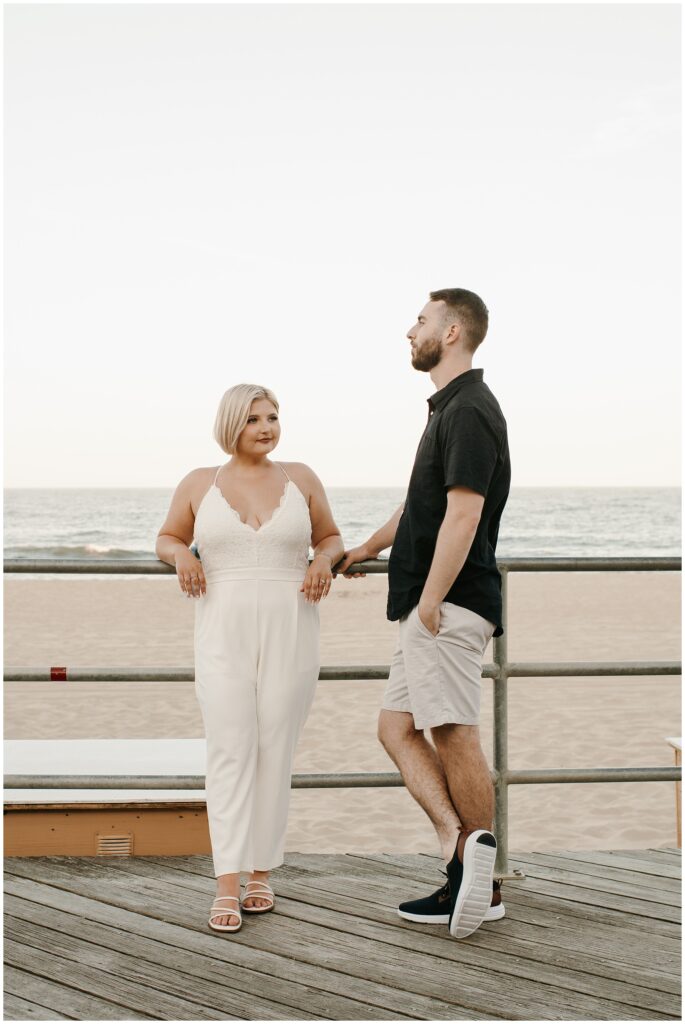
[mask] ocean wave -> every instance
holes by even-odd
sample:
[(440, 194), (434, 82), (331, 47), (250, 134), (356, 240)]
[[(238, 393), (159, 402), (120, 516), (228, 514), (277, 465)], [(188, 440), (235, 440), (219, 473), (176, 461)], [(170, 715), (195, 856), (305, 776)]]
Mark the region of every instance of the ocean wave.
[(131, 559), (156, 558), (155, 551), (148, 549), (135, 549), (93, 544), (83, 545), (57, 545), (35, 546), (31, 545), (7, 547), (4, 553), (5, 559), (50, 559), (63, 558), (68, 559), (95, 558), (123, 560)]

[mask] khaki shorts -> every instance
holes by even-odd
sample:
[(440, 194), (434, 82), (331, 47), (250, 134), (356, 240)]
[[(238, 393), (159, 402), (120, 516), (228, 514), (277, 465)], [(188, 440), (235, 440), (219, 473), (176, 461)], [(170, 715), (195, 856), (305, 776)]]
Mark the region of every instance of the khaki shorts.
[(418, 606), (399, 622), (399, 646), (392, 658), (389, 677), (382, 705), (384, 709), (412, 713), (416, 729), (425, 729), (449, 723), (475, 725), (479, 724), (480, 710), (482, 656), (496, 628), (494, 624), (471, 610), (443, 601), (440, 607), (440, 626), (437, 636), (433, 636), (418, 616)]

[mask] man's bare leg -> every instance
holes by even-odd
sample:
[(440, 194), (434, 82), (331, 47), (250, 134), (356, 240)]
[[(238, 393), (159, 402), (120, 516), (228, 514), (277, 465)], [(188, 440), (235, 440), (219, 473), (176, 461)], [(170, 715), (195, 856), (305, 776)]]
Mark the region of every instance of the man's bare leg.
[(426, 739), (422, 731), (415, 729), (413, 716), (409, 713), (382, 709), (379, 716), (378, 729), (378, 738), (398, 768), (409, 792), (429, 817), (437, 833), (443, 857), (447, 863), (452, 858), (460, 828), (460, 821), (451, 798), (445, 772), (436, 751)]
[(464, 830), (469, 832), (476, 829), (492, 830), (494, 814), (494, 792), (489, 768), (480, 744), (479, 726), (447, 724), (430, 730), (446, 780), (447, 788)]

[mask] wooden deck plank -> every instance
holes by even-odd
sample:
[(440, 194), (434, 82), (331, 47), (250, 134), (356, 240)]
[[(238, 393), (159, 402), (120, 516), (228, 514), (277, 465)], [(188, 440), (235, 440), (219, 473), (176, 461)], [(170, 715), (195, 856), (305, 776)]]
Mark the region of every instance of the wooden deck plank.
[[(678, 980), (663, 969), (666, 963), (676, 975), (680, 960), (679, 951), (664, 955), (647, 964), (636, 947), (632, 964), (607, 967), (603, 958), (608, 958), (611, 947), (605, 933), (592, 953), (588, 953), (585, 937), (578, 939), (574, 950), (569, 948), (569, 943), (547, 942), (546, 963), (556, 965), (554, 984), (567, 982), (570, 988), (591, 991), (594, 983), (589, 979), (579, 982), (574, 972), (581, 972), (676, 993), (680, 991)], [(464, 945), (460, 945), (459, 960), (482, 963), (480, 957), (472, 950), (472, 946), (482, 946), (492, 953), (497, 953), (497, 970), (501, 973), (513, 973), (542, 980), (538, 967), (541, 956), (540, 929), (525, 931), (514, 922), (504, 919), (504, 921), (486, 925)], [(282, 884), (284, 894), (303, 902), (321, 906), (338, 914), (342, 912), (360, 916), (368, 920), (376, 920), (377, 914), (364, 902), (350, 900), (341, 905), (339, 896), (336, 901), (323, 901), (305, 884)], [(402, 936), (384, 937), (386, 941), (408, 946), (418, 943), (417, 935), (422, 933), (427, 937), (442, 936), (445, 926), (417, 925), (402, 921), (399, 917), (391, 923), (402, 931)], [(620, 946), (621, 956), (625, 955), (625, 936), (614, 933), (610, 937), (614, 945)], [(354, 918), (350, 928), (360, 928)], [(286, 905), (284, 913), (294, 912)], [(530, 965), (522, 964), (522, 960), (532, 961)]]
[[(336, 968), (354, 978), (359, 976), (369, 980), (379, 979), (404, 991), (414, 991), (424, 995), (440, 992), (444, 999), (457, 1005), (473, 1003), (474, 1008), (496, 1015), (501, 1006), (501, 981), (490, 965), (480, 970), (460, 964), (457, 974), (452, 967), (441, 963), (437, 957), (419, 953), (412, 947), (408, 958), (404, 950), (385, 945), (379, 951), (378, 944), (355, 934), (349, 934), (298, 920), (295, 926), (272, 913), (253, 934), (283, 956), (298, 957), (316, 967), (322, 962), (334, 961)], [(589, 1014), (601, 1014), (628, 1019), (639, 1019), (645, 1015), (640, 1009), (614, 1000), (591, 996), (552, 986), (541, 987), (533, 981), (510, 974), (507, 979), (507, 1006), (511, 1017), (528, 1018), (532, 1007), (536, 1015), (549, 1014), (549, 1006), (564, 1004), (567, 1012), (587, 1018)], [(143, 887), (128, 874), (124, 884), (114, 885), (101, 876), (99, 883), (100, 890), (115, 890), (127, 899), (141, 897), (154, 914), (159, 903), (158, 885), (151, 880)], [(187, 897), (174, 895), (169, 899), (169, 885), (163, 913), (168, 921), (178, 898), (178, 905), (187, 917)], [(455, 943), (447, 936), (442, 940), (448, 957), (454, 956)], [(658, 1018), (672, 1015), (668, 1013), (650, 1011)], [(84, 879), (77, 876), (74, 884), (82, 884)], [(241, 931), (236, 937), (245, 937)]]
[[(605, 911), (593, 911), (592, 931), (589, 936), (587, 925), (588, 915), (586, 909), (580, 915), (563, 901), (559, 903), (554, 899), (526, 892), (525, 882), (506, 882), (502, 890), (505, 907), (514, 908), (515, 924), (535, 930), (541, 941), (554, 943), (554, 935), (559, 932), (562, 937), (561, 945), (565, 945), (575, 931), (583, 933), (583, 941), (589, 941), (591, 950), (594, 936), (610, 940), (618, 926), (625, 939), (625, 947), (630, 964), (631, 938), (636, 942), (637, 964), (648, 963), (652, 953), (656, 963), (660, 963), (661, 954), (675, 953), (680, 957), (680, 930), (677, 925), (655, 926), (668, 929), (666, 935), (654, 935), (651, 927), (649, 949), (644, 948), (644, 921), (625, 914), (613, 914), (607, 921)], [(425, 894), (436, 888), (443, 880), (432, 866), (426, 867), (419, 858), (409, 867), (401, 863), (401, 857), (382, 861), (385, 877), (397, 879), (396, 898), (411, 899)], [(510, 913), (508, 927), (513, 927)]]
[[(87, 917), (97, 924), (110, 923), (134, 936), (141, 935), (160, 943), (196, 951), (232, 965), (247, 966), (264, 975), (295, 980), (333, 995), (350, 994), (350, 981), (343, 973), (320, 966), (313, 977), (309, 966), (289, 957), (283, 958), (266, 950), (254, 949), (237, 941), (242, 932), (232, 936), (232, 942), (217, 941), (217, 937), (203, 930), (196, 932), (184, 927), (100, 902), (82, 895), (17, 876), (6, 883), (8, 894), (15, 892), (28, 898), (39, 898), (41, 907), (53, 907), (66, 915)], [(365, 998), (381, 1009), (384, 1019), (403, 1019), (405, 1015), (419, 1019), (454, 1019), (456, 1014), (463, 1019), (491, 1019), (489, 1014), (468, 1011), (438, 999), (403, 993), (377, 982), (365, 983), (355, 981), (355, 996)]]
[[(613, 877), (611, 868), (583, 863), (579, 864), (555, 857), (547, 866), (566, 871), (581, 884), (593, 886), (596, 882), (601, 888), (604, 880), (638, 886), (636, 879), (648, 879), (646, 887), (639, 887), (639, 892), (648, 896), (653, 893), (657, 901), (668, 899), (679, 903), (680, 889), (678, 882), (673, 879), (667, 879), (668, 889), (663, 889), (659, 876), (632, 875), (624, 869), (616, 869), (619, 877)], [(406, 865), (398, 858), (396, 863), (377, 860), (376, 865), (393, 876), (424, 881), (438, 886), (444, 877), (438, 864), (426, 864)], [(504, 880), (501, 890), (509, 896), (526, 892), (527, 877)], [(533, 861), (532, 856), (528, 863), (516, 862), (526, 875), (530, 874), (528, 865), (541, 867), (546, 861)], [(627, 882), (631, 877), (633, 882)]]
[[(303, 881), (323, 900), (328, 896), (342, 900), (346, 898), (356, 901), (360, 898), (366, 903), (388, 906), (393, 910), (401, 898), (407, 899), (423, 895), (437, 884), (440, 876), (434, 873), (432, 867), (426, 871), (424, 881), (415, 869), (399, 869), (384, 863), (383, 875), (379, 881), (374, 864), (353, 866), (354, 876), (348, 881), (345, 872), (345, 861), (341, 861), (340, 867), (331, 870), (332, 879), (328, 879), (320, 869), (310, 867), (308, 857), (300, 855), (288, 855), (288, 862), (285, 868), (280, 869), (285, 877)], [(576, 926), (587, 932), (587, 912), (576, 918), (557, 913), (558, 906), (555, 900), (542, 900), (543, 909), (530, 909), (529, 902), (536, 896), (529, 897), (523, 887), (508, 886), (504, 888), (504, 903), (515, 905), (517, 922), (538, 926), (537, 932), (557, 932), (561, 924), (565, 930)], [(650, 935), (650, 950), (644, 949), (644, 922), (639, 918), (639, 929), (633, 930), (626, 926), (625, 915), (613, 915), (610, 926), (600, 923), (593, 916), (592, 935), (597, 931), (604, 942), (616, 936), (615, 924), (619, 924), (623, 936), (637, 938), (639, 962), (645, 957), (649, 958), (653, 946), (659, 964), (663, 955), (680, 950), (679, 929), (674, 925), (667, 925), (669, 936)], [(205, 874), (208, 866), (199, 858), (179, 864), (179, 858), (173, 858), (175, 867), (192, 873)], [(373, 889), (363, 889), (369, 870), (374, 871), (375, 879)], [(163, 867), (171, 858), (154, 858), (155, 863)], [(383, 892), (382, 886), (390, 887), (389, 896)], [(511, 927), (512, 921), (508, 917), (507, 928)], [(560, 907), (565, 911), (567, 906), (563, 902)], [(402, 875), (393, 875), (397, 869)]]
[[(662, 906), (661, 915), (657, 911), (654, 917), (668, 914), (668, 908), (674, 905), (673, 892), (653, 887), (645, 887), (637, 883), (627, 883), (608, 876), (592, 875), (576, 870), (569, 870), (568, 864), (554, 863), (552, 859), (539, 856), (532, 857), (517, 862), (523, 865), (527, 879), (550, 879), (584, 889), (591, 890), (593, 894), (599, 892), (614, 897), (625, 897), (632, 901), (641, 901), (650, 905), (650, 910), (654, 909), (653, 905)], [(666, 919), (679, 921), (677, 916)]]
[[(378, 920), (378, 912), (371, 903), (381, 883), (388, 888), (380, 904), (390, 909), (389, 921), (402, 928), (408, 927), (394, 913), (397, 892), (392, 879), (386, 879), (376, 885), (370, 899), (358, 878), (354, 880), (354, 885), (349, 885), (343, 875), (338, 880), (339, 893), (326, 892), (327, 880), (315, 886), (316, 878), (303, 877), (302, 873), (290, 866), (279, 870), (279, 892), (285, 895), (291, 895), (300, 900), (343, 912), (347, 912), (374, 920)], [(660, 949), (653, 959), (658, 968), (659, 983), (668, 976), (662, 969), (664, 965), (664, 957), (672, 963), (675, 972), (679, 966), (679, 945), (676, 940), (671, 940), (668, 950)], [(627, 948), (626, 930), (622, 928), (619, 936), (616, 929), (602, 929), (595, 952), (605, 954), (608, 941), (620, 941), (622, 950)], [(635, 935), (634, 964), (629, 964), (630, 977), (634, 979), (634, 968), (640, 969), (646, 966), (645, 957), (649, 957), (649, 951), (644, 950), (644, 930)], [(492, 936), (506, 929), (508, 943), (515, 938), (511, 931), (518, 923), (508, 920), (490, 925), (477, 934)], [(587, 936), (582, 936), (576, 943), (576, 950), (586, 952)], [(434, 927), (410, 925), (410, 929), (425, 928), (428, 934), (435, 931)], [(405, 893), (409, 898), (426, 891), (423, 887), (418, 891)], [(540, 933), (538, 928), (528, 932), (528, 940)], [(149, 865), (145, 865), (140, 868), (146, 872), (157, 870)], [(165, 861), (156, 861), (159, 870), (164, 870)], [(585, 927), (591, 938), (595, 928), (593, 922), (592, 928)], [(514, 941), (512, 952), (520, 953)]]
[[(661, 930), (658, 921), (665, 924), (664, 934), (679, 934), (680, 911), (678, 906), (673, 906), (670, 897), (663, 897), (667, 902), (655, 902), (648, 898), (652, 889), (646, 891), (644, 899), (612, 893), (615, 887), (611, 881), (607, 881), (607, 886), (594, 889), (580, 873), (575, 879), (572, 873), (555, 875), (553, 869), (546, 870), (538, 864), (519, 860), (513, 863), (527, 874), (525, 879), (508, 881), (505, 888), (507, 894), (525, 891), (527, 896), (537, 893), (544, 896), (554, 896), (561, 902), (570, 900), (573, 905), (589, 904), (609, 911), (618, 910), (623, 914), (629, 915), (633, 922), (643, 926), (642, 917), (651, 917), (657, 924), (657, 930)], [(560, 883), (552, 888), (546, 883), (550, 880)], [(570, 913), (577, 913), (577, 909), (569, 908)], [(584, 894), (583, 889), (591, 890)], [(564, 909), (560, 903), (560, 910)]]
[[(593, 907), (593, 919), (607, 923), (619, 923), (623, 926), (634, 926), (643, 933), (645, 912), (641, 904), (637, 902), (637, 912), (632, 912), (625, 907), (617, 909), (608, 897), (593, 899), (580, 888), (577, 894), (569, 893), (565, 883), (554, 888), (538, 877), (520, 881), (507, 882), (504, 891), (508, 900), (512, 898), (520, 903), (524, 902), (531, 907), (545, 908), (559, 914), (585, 919), (588, 913), (587, 904)], [(648, 914), (651, 918), (650, 930), (655, 934), (680, 937), (680, 929), (677, 921), (664, 920), (662, 913)], [(313, 880), (318, 869), (314, 866), (307, 868), (307, 855), (290, 854), (289, 863), (311, 871)], [(329, 866), (321, 869), (321, 873), (329, 873), (333, 879), (343, 876), (344, 862), (339, 860)], [(437, 868), (427, 867), (425, 877), (428, 884), (435, 887), (440, 878)], [(668, 911), (670, 917), (679, 917), (678, 908)], [(646, 902), (647, 911), (652, 909), (650, 904)], [(377, 887), (381, 884), (376, 879), (374, 883)], [(383, 899), (378, 890), (377, 899)], [(408, 878), (410, 872), (402, 873)], [(401, 891), (398, 887), (398, 901)], [(333, 880), (331, 886), (338, 884)], [(359, 877), (364, 877), (360, 870)], [(403, 894), (401, 898), (409, 898)]]
[[(328, 944), (331, 933), (337, 933), (334, 943), (338, 948), (344, 944), (342, 933), (348, 932), (351, 942), (359, 946), (367, 939), (376, 944), (383, 942), (413, 951), (415, 960), (419, 949), (433, 958), (456, 959), (464, 972), (465, 966), (506, 975), (514, 989), (527, 981), (566, 989), (565, 1003), (582, 1003), (581, 994), (595, 998), (597, 978), (582, 972), (563, 969), (560, 962), (552, 967), (531, 960), (526, 961), (508, 951), (495, 953), (489, 950), (470, 949), (468, 943), (455, 944), (446, 936), (424, 935), (419, 939), (412, 926), (404, 924), (391, 909), (389, 929), (387, 921), (371, 922), (341, 914), (337, 906), (332, 911), (316, 906), (297, 906), (294, 911), (284, 902), (282, 913), (293, 918), (299, 937), (305, 924), (320, 925), (326, 930), (318, 938), (319, 945)], [(626, 982), (618, 983), (613, 979), (604, 979), (602, 997), (632, 1007), (657, 1010), (668, 1015), (678, 1012), (677, 1001), (671, 996), (663, 994), (659, 985), (648, 991)], [(152, 889), (153, 899), (158, 890), (160, 897), (168, 888), (168, 882), (174, 885), (179, 873), (171, 869), (162, 877), (163, 868), (146, 864), (144, 859), (109, 858), (108, 864), (113, 870), (136, 876), (136, 880), (127, 882), (126, 887), (129, 892), (142, 888), (146, 891)], [(385, 959), (393, 959), (395, 952), (385, 950)], [(310, 887), (306, 886), (298, 894), (308, 893)], [(347, 884), (343, 878), (339, 883), (345, 889)], [(185, 896), (180, 896), (181, 903), (185, 903)], [(431, 964), (423, 964), (427, 971)]]
[(600, 868), (622, 870), (633, 873), (634, 877), (644, 878), (646, 884), (650, 885), (649, 877), (652, 876), (670, 884), (674, 891), (680, 891), (679, 883), (682, 876), (680, 863), (674, 866), (658, 862), (620, 857), (620, 850), (615, 853), (593, 852), (564, 852), (562, 856), (564, 860), (570, 863)]
[(152, 1015), (134, 1010), (129, 1006), (118, 1005), (65, 983), (65, 978), (58, 982), (25, 971), (6, 964), (4, 980), (5, 991), (17, 996), (31, 996), (32, 1000), (48, 1006), (68, 1018), (87, 1020), (93, 1019), (104, 1020), (121, 1020), (124, 1014), (128, 1020), (155, 1019)]
[[(679, 989), (677, 982), (661, 972), (653, 975), (643, 971), (638, 979), (635, 971), (621, 971), (621, 967), (608, 969), (590, 957), (548, 950), (546, 959), (541, 962), (539, 945), (514, 941), (508, 936), (497, 935), (498, 929), (492, 926), (480, 932), (478, 943), (474, 937), (469, 943), (460, 943), (457, 950), (447, 937), (444, 925), (439, 931), (426, 925), (420, 932), (413, 925), (399, 920), (392, 935), (381, 932), (378, 924), (348, 916), (342, 918), (339, 907), (329, 911), (316, 906), (309, 906), (305, 915), (299, 906), (293, 910), (289, 902), (282, 912), (340, 929), (348, 921), (349, 932), (396, 945), (408, 951), (412, 949), (497, 973), (500, 978), (508, 976), (566, 989), (575, 994), (596, 995), (600, 986), (603, 997), (647, 1009), (659, 1008), (666, 1013), (678, 1013), (678, 1001), (663, 995), (668, 991), (677, 996)], [(306, 887), (288, 894), (305, 900), (309, 898)]]
[[(177, 971), (182, 979), (185, 972), (198, 980), (205, 979), (211, 982), (222, 973), (223, 961), (179, 946), (165, 946), (144, 936), (122, 930), (115, 925), (89, 921), (81, 917), (51, 908), (40, 903), (40, 926), (67, 939), (75, 938), (104, 947), (108, 950), (127, 951), (139, 959)], [(286, 979), (275, 979), (255, 970), (232, 963), (230, 976), (222, 975), (222, 986), (227, 988), (232, 1010), (251, 1014), (256, 1000), (261, 1003), (261, 994), (267, 984), (269, 1002), (275, 1001), (287, 1008), (299, 1010), (303, 1006), (325, 1018), (344, 1020), (385, 1020), (385, 1009), (333, 994), (312, 990), (311, 986)], [(9, 919), (19, 918), (24, 922), (35, 923), (37, 915), (36, 904), (7, 893), (5, 907)], [(15, 921), (11, 923), (7, 931), (25, 942), (35, 943), (40, 936), (21, 935)], [(47, 942), (41, 947), (49, 951)], [(187, 986), (183, 990), (192, 995)]]
[(5, 993), (3, 1004), (3, 1020), (36, 1020), (40, 1021), (60, 1019), (72, 1019), (56, 1011), (37, 1004), (17, 996)]
[(643, 874), (636, 876), (634, 869), (629, 870), (616, 864), (601, 864), (572, 860), (565, 855), (535, 853), (526, 855), (525, 859), (519, 862), (525, 865), (534, 864), (563, 870), (570, 873), (579, 879), (590, 879), (602, 885), (608, 882), (626, 885), (632, 891), (638, 891), (647, 895), (656, 902), (665, 902), (672, 898), (669, 894), (680, 894), (680, 879), (676, 877), (666, 877), (661, 874)]
[[(518, 933), (550, 945), (579, 950), (587, 949), (605, 957), (607, 945), (620, 942), (621, 948), (620, 961), (661, 972), (667, 960), (675, 961), (681, 951), (678, 938), (650, 934), (649, 949), (644, 946), (644, 921), (640, 919), (639, 930), (627, 928), (623, 915), (613, 915), (609, 924), (598, 921), (598, 916), (605, 917), (606, 911), (592, 912), (592, 927), (588, 928), (588, 911), (574, 917), (557, 913), (559, 905), (554, 899), (532, 910), (528, 903), (536, 897), (518, 893), (518, 902), (510, 900), (512, 889), (505, 889), (504, 904), (509, 906), (510, 916), (506, 919), (506, 931), (515, 926)], [(404, 899), (422, 895), (430, 888), (416, 883), (393, 887), (392, 879), (386, 878), (382, 884), (388, 887), (385, 895), (378, 880), (368, 892), (364, 886), (364, 880), (357, 877), (347, 880), (340, 870), (330, 879), (291, 865), (283, 869), (278, 879), (285, 878), (303, 882), (311, 892), (309, 899), (331, 908), (346, 908), (363, 916), (377, 917), (375, 906), (389, 908), (392, 919), (400, 892)], [(504, 921), (483, 928), (472, 941), (477, 941), (480, 934), (499, 932), (505, 927)], [(435, 887), (435, 878), (428, 878), (431, 888)]]
[[(497, 980), (466, 969), (456, 979), (452, 971), (447, 978), (442, 968), (428, 957), (413, 954), (408, 958), (387, 947), (378, 950), (367, 940), (300, 921), (295, 928), (291, 922), (274, 913), (250, 923), (258, 927), (244, 929), (232, 936), (230, 945), (249, 942), (284, 957), (298, 959), (316, 970), (323, 965), (348, 975), (348, 988), (352, 993), (357, 976), (369, 981), (378, 981), (402, 991), (431, 996), (438, 992), (442, 999), (457, 1006), (465, 1005), (495, 1016), (501, 1000)], [(160, 917), (160, 891), (165, 893), (163, 919), (174, 923), (185, 922), (192, 916), (192, 928), (200, 928), (198, 912), (188, 912), (188, 898), (186, 892), (175, 893), (168, 884), (161, 887), (152, 879), (134, 879), (130, 874), (110, 881), (106, 879), (107, 870), (120, 873), (96, 864), (99, 876), (92, 890), (110, 903), (118, 902), (142, 913)], [(534, 999), (534, 986), (525, 983), (525, 999), (518, 998), (515, 985), (507, 1001), (515, 1018), (527, 1019), (531, 1004), (541, 1012), (546, 1009), (544, 998)], [(93, 869), (93, 865), (85, 863), (81, 877), (75, 869), (70, 883), (84, 892), (87, 882), (84, 874)]]
[[(618, 865), (619, 878), (607, 879), (559, 854), (553, 864), (537, 862), (547, 854), (528, 857), (534, 877), (504, 887), (509, 916), (456, 943), (444, 928), (408, 924), (396, 916), (396, 900), (437, 883), (439, 859), (420, 855), (410, 858), (289, 855), (285, 867), (274, 872), (278, 906), (272, 914), (247, 921), (242, 930), (227, 937), (209, 933), (204, 919), (215, 888), (210, 858), (16, 858), (8, 861), (6, 884), (10, 965), (22, 969), (17, 953), (30, 958), (30, 976), (84, 992), (121, 1003), (121, 981), (132, 1009), (159, 1017), (157, 997), (178, 1000), (182, 992), (196, 1016), (175, 1013), (172, 1019), (432, 1019), (556, 1019), (575, 1020), (680, 1019), (676, 924), (660, 920), (653, 910), (675, 911), (676, 892), (659, 889), (659, 876)], [(256, 1001), (226, 1010), (250, 979), (263, 982)], [(643, 852), (642, 864), (662, 864), (669, 874), (678, 858)], [(112, 991), (95, 988), (91, 972), (114, 979)], [(32, 989), (9, 994), (41, 1005)], [(130, 985), (146, 990), (148, 1006), (140, 1004)], [(49, 929), (35, 921), (35, 908), (48, 916)], [(60, 936), (59, 953), (55, 953), (54, 933)]]
[(617, 855), (625, 856), (634, 859), (642, 861), (648, 861), (655, 864), (663, 863), (668, 864), (679, 865), (681, 861), (680, 851), (676, 848), (650, 848), (648, 849), (631, 849), (615, 851)]
[[(631, 891), (640, 893), (656, 902), (674, 902), (679, 903), (681, 889), (679, 881), (675, 878), (663, 878), (652, 875), (640, 875), (636, 876), (624, 868), (614, 868), (583, 862), (568, 861), (565, 856), (538, 855), (530, 855), (526, 862), (519, 861), (517, 866), (521, 866), (529, 874), (528, 865), (547, 866), (565, 871), (578, 880), (579, 884), (594, 887), (597, 883), (601, 889), (605, 880), (609, 883), (624, 883), (633, 887)], [(408, 878), (418, 877), (435, 882), (436, 886), (440, 883), (441, 876), (437, 866), (433, 867), (419, 864), (410, 866), (402, 862), (400, 857), (394, 862), (377, 859), (372, 862), (382, 864), (394, 874)], [(503, 891), (511, 894), (518, 886), (521, 892), (525, 887), (525, 880), (505, 881)], [(648, 879), (644, 886), (639, 882), (643, 878)], [(355, 856), (354, 860), (362, 864), (362, 859)]]
[[(101, 996), (112, 999), (117, 995), (120, 979), (147, 986), (155, 1004), (157, 990), (162, 991), (170, 996), (185, 999), (199, 1009), (208, 1006), (234, 1019), (277, 1020), (299, 1019), (303, 1012), (265, 998), (261, 993), (229, 988), (225, 984), (207, 977), (198, 978), (187, 970), (167, 967), (163, 962), (164, 950), (160, 948), (157, 960), (146, 960), (142, 954), (140, 939), (128, 937), (128, 952), (121, 952), (121, 943), (115, 943), (114, 929), (109, 929), (110, 945), (101, 945), (64, 932), (60, 933), (59, 955), (66, 975), (72, 969), (68, 964), (91, 968), (98, 972)], [(41, 965), (54, 949), (51, 933), (40, 924), (10, 916), (8, 934), (12, 936), (12, 948), (21, 944), (29, 959), (27, 967), (36, 959)], [(306, 1012), (306, 1019), (324, 1019), (319, 1015)], [(182, 961), (181, 951), (176, 951), (175, 960)]]
[(556, 873), (542, 869), (536, 870), (531, 867), (526, 879), (526, 891), (554, 897), (559, 900), (570, 901), (576, 906), (598, 907), (630, 914), (634, 917), (663, 921), (674, 924), (681, 924), (681, 909), (671, 903), (657, 903), (647, 900), (604, 891), (574, 882), (571, 877), (566, 878), (562, 877), (563, 873)]
[[(46, 979), (65, 989), (74, 989), (96, 998), (104, 995), (102, 988), (103, 981), (102, 972), (63, 958), (56, 951), (46, 954), (5, 937), (4, 954), (6, 964), (24, 971), (40, 980)], [(160, 1019), (180, 1020), (213, 1019), (220, 1020), (237, 1018), (212, 1011), (183, 999), (170, 997), (166, 992), (131, 982), (125, 976), (114, 977), (117, 990), (115, 999), (123, 1009), (124, 1020), (128, 1019), (132, 1010)], [(35, 990), (31, 981), (24, 994), (33, 994)], [(123, 1018), (101, 1017), (94, 1013), (91, 1019), (119, 1019)]]

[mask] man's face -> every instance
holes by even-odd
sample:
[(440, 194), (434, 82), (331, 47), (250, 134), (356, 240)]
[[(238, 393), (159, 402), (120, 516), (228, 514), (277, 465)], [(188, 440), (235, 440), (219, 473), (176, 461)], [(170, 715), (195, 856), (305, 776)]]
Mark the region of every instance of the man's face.
[(444, 351), (443, 338), (445, 331), (444, 313), (445, 309), (445, 301), (431, 302), (425, 305), (419, 314), (415, 325), (408, 331), (407, 336), (411, 343), (411, 358), (413, 367), (419, 371), (428, 372), (440, 363)]

